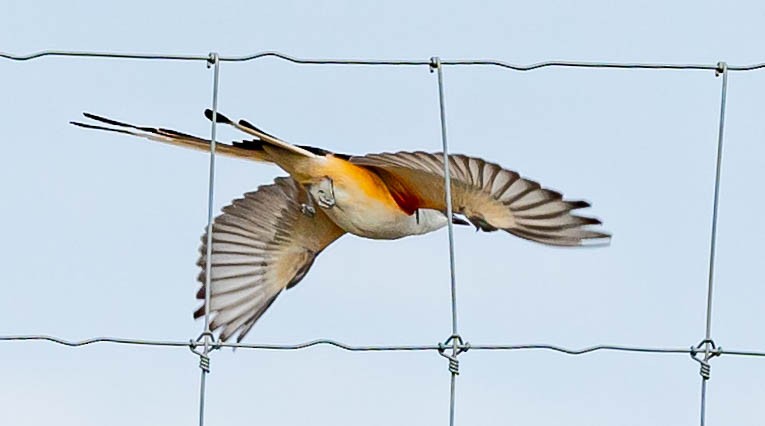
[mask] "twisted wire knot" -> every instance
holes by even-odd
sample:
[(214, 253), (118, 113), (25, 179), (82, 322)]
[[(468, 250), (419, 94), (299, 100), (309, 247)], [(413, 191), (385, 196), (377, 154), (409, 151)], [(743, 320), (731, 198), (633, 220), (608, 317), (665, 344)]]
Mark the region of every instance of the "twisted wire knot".
[(217, 52), (210, 52), (206, 61), (207, 67), (208, 69), (215, 65), (220, 60), (219, 55)]
[[(692, 359), (700, 364), (700, 375), (705, 380), (709, 380), (711, 373), (711, 365), (709, 364), (709, 360), (722, 354), (722, 347), (718, 347), (712, 339), (703, 339), (698, 345), (690, 347), (690, 355)], [(699, 353), (705, 353), (703, 358), (698, 357)], [(711, 349), (708, 347), (711, 346)]]
[(429, 59), (429, 69), (430, 73), (434, 72), (441, 66), (441, 62), (439, 57), (434, 56)]
[[(198, 336), (197, 339), (189, 339), (189, 349), (200, 358), (199, 364), (200, 368), (206, 373), (210, 373), (210, 358), (208, 354), (212, 351), (221, 348), (221, 341), (214, 341), (214, 337), (213, 333), (209, 331), (205, 331)], [(197, 347), (203, 347), (202, 351), (198, 350)]]
[(201, 369), (206, 373), (210, 373), (210, 359), (208, 355), (204, 354), (200, 355), (200, 360), (199, 364), (200, 368)]
[(452, 357), (450, 356), (446, 358), (450, 359), (449, 360), (449, 366), (448, 368), (451, 373), (455, 375), (459, 375), (459, 361), (456, 357)]
[[(449, 360), (449, 371), (455, 375), (459, 375), (459, 361), (457, 357), (460, 354), (469, 350), (470, 344), (462, 341), (464, 340), (457, 334), (455, 334), (450, 336), (447, 340), (438, 344), (438, 353)], [(445, 350), (451, 348), (453, 352), (452, 354), (447, 354)]]
[(727, 72), (728, 66), (726, 62), (722, 61), (721, 61), (716, 64), (715, 75), (715, 76), (719, 76)]
[(711, 372), (711, 365), (707, 362), (701, 362), (700, 365), (700, 373), (701, 377), (705, 380), (709, 380)]

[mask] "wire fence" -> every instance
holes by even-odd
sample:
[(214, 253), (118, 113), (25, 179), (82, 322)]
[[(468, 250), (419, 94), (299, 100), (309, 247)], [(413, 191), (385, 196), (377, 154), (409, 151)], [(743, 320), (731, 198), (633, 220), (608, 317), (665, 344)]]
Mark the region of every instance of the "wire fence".
[[(448, 153), (444, 80), (443, 72), (444, 66), (492, 66), (517, 71), (529, 71), (547, 68), (573, 68), (714, 71), (717, 76), (722, 76), (713, 205), (710, 238), (704, 338), (696, 345), (688, 347), (650, 347), (611, 345), (605, 344), (575, 349), (549, 344), (469, 344), (458, 333), (457, 288), (452, 223), (448, 222), (448, 242), (450, 265), (451, 314), (451, 334), (445, 341), (435, 344), (411, 345), (354, 345), (327, 339), (322, 339), (294, 344), (260, 344), (216, 342), (210, 328), (209, 313), (211, 262), (206, 262), (206, 280), (204, 328), (199, 337), (186, 341), (152, 340), (110, 337), (99, 337), (76, 341), (72, 341), (45, 335), (16, 335), (0, 336), (0, 341), (12, 342), (25, 341), (46, 341), (70, 347), (80, 347), (102, 343), (139, 346), (188, 348), (198, 356), (200, 368), (199, 425), (203, 426), (205, 417), (206, 376), (210, 371), (210, 352), (222, 348), (233, 348), (259, 350), (299, 350), (319, 346), (328, 346), (347, 351), (362, 352), (434, 351), (447, 358), (451, 376), (450, 387), (449, 424), (454, 426), (456, 401), (456, 378), (459, 374), (459, 355), (468, 351), (497, 351), (546, 350), (572, 355), (581, 355), (602, 351), (660, 354), (687, 354), (700, 365), (701, 387), (699, 423), (704, 426), (706, 421), (706, 390), (711, 371), (710, 360), (716, 356), (765, 357), (765, 351), (736, 349), (732, 350), (717, 346), (712, 337), (712, 315), (718, 214), (727, 96), (728, 75), (730, 71), (751, 71), (765, 69), (765, 63), (742, 65), (729, 65), (724, 62), (713, 64), (629, 63), (571, 61), (549, 61), (523, 65), (491, 59), (467, 59), (445, 60), (435, 57), (425, 60), (393, 59), (389, 60), (332, 59), (300, 58), (277, 52), (263, 52), (241, 56), (221, 56), (214, 52), (206, 55), (145, 54), (103, 52), (43, 51), (26, 55), (17, 55), (0, 52), (0, 58), (15, 61), (26, 61), (52, 57), (76, 57), (110, 59), (203, 61), (213, 70), (211, 140), (208, 193), (207, 255), (210, 259), (215, 181), (215, 164), (216, 120), (221, 62), (242, 62), (273, 58), (303, 65), (413, 66), (427, 66), (437, 77), (442, 145), (444, 158), (448, 159)], [(451, 217), (450, 177), (449, 162), (445, 160), (444, 167), (447, 217)]]

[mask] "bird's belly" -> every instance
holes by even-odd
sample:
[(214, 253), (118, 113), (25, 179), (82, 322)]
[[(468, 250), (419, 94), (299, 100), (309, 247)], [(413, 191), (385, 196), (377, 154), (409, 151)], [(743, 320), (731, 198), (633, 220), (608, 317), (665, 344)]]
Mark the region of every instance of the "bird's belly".
[(361, 200), (356, 199), (351, 203), (345, 203), (338, 201), (336, 205), (324, 211), (338, 226), (350, 233), (358, 236), (375, 239), (398, 239), (412, 234), (412, 225), (417, 221), (413, 215), (408, 215), (396, 207), (395, 209), (371, 199)]
[(327, 215), (334, 222), (345, 231), (358, 236), (374, 239), (396, 239), (411, 235), (415, 235), (431, 231), (431, 227), (419, 221), (418, 216), (405, 213), (393, 198), (385, 185), (373, 175), (361, 174), (346, 174), (327, 176), (311, 185), (309, 191), (314, 201)]

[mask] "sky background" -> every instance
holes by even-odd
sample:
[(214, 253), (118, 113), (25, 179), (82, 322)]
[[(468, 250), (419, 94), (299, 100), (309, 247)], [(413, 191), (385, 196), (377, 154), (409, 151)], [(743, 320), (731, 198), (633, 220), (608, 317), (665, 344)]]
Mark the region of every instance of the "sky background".
[[(540, 246), (503, 234), (478, 234), (467, 228), (455, 229), (460, 334), (471, 343), (549, 343), (575, 348), (598, 344), (688, 347), (703, 339), (708, 256), (721, 80), (710, 71), (546, 69), (525, 73), (490, 67), (447, 67), (444, 72), (450, 149), (497, 162), (570, 197), (587, 199), (614, 237), (609, 248), (570, 250)], [(1, 61), (2, 168), (0, 334), (48, 334), (70, 339), (106, 336), (177, 340), (197, 337), (203, 324), (193, 320), (197, 251), (206, 219), (208, 157), (201, 153), (67, 125), (84, 111), (208, 136), (210, 128), (201, 111), (210, 106), (212, 72), (199, 62), (45, 58), (27, 62)], [(299, 57), (445, 59), (491, 58), (524, 64), (547, 60), (750, 64), (765, 61), (764, 2), (401, 2), (103, 2), (5, 1), (0, 8), (0, 51), (22, 54), (48, 49), (236, 55), (275, 50)], [(447, 424), (449, 396), (447, 362), (436, 353), (354, 353), (319, 347), (300, 351), (221, 350), (213, 353), (207, 393), (207, 425)], [(548, 351), (469, 352), (461, 356), (456, 415), (457, 425), (698, 425), (700, 382), (697, 364), (687, 356), (599, 352), (575, 357)], [(441, 149), (436, 78), (426, 67), (299, 66), (274, 59), (221, 65), (220, 111), (247, 119), (289, 141), (346, 153)], [(450, 335), (447, 234), (443, 232), (388, 243), (346, 236), (323, 252), (303, 283), (282, 295), (246, 338), (250, 343), (294, 343), (326, 337), (352, 344), (435, 344)], [(101, 344), (75, 349), (44, 342), (0, 343), (0, 412), (7, 425), (196, 425), (199, 381), (198, 358), (183, 348), (151, 348)], [(765, 71), (730, 73), (712, 336), (722, 348), (762, 350), (765, 290), (762, 277), (763, 202)], [(725, 356), (713, 360), (708, 393), (708, 425), (760, 425), (765, 388), (765, 360)], [(284, 173), (272, 166), (220, 158), (218, 162), (215, 209)], [(220, 138), (240, 136), (220, 128)]]

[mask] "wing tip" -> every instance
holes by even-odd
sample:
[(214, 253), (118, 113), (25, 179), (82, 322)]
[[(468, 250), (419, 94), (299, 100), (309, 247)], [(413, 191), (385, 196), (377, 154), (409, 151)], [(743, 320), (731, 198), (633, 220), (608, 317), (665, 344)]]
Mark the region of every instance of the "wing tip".
[(606, 232), (598, 232), (602, 235), (593, 237), (582, 239), (578, 247), (595, 248), (606, 247), (610, 246), (612, 241), (612, 235)]
[(612, 235), (604, 231), (598, 231), (589, 229), (588, 225), (577, 226), (579, 227), (568, 228), (562, 231), (578, 231), (578, 234), (563, 234), (556, 230), (530, 229), (526, 227), (518, 227), (503, 229), (505, 231), (520, 238), (545, 245), (559, 247), (605, 247), (610, 246)]
[(203, 303), (201, 306), (194, 311), (193, 316), (194, 319), (197, 319), (205, 315), (205, 306)]

